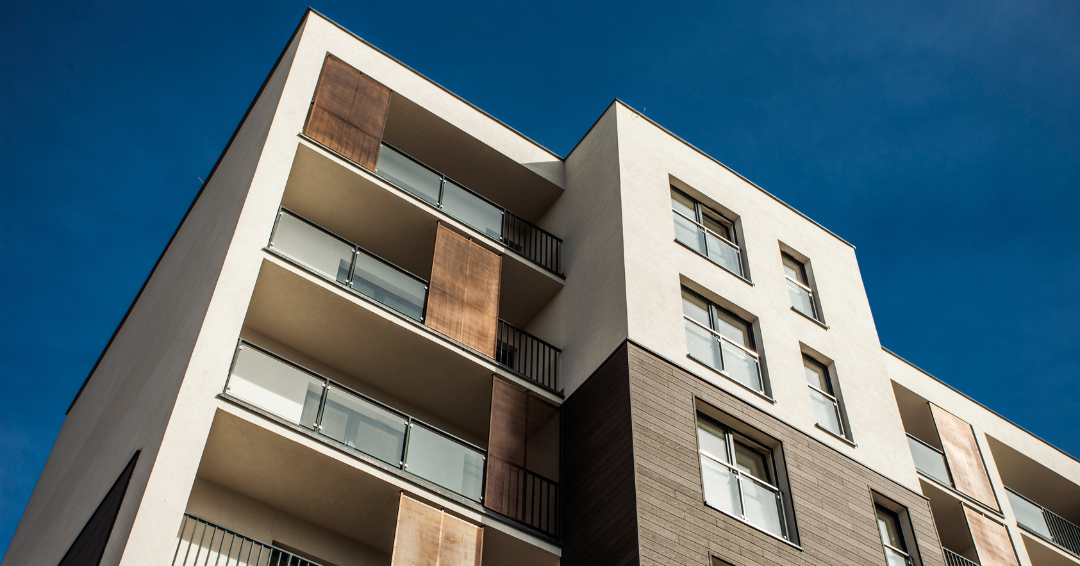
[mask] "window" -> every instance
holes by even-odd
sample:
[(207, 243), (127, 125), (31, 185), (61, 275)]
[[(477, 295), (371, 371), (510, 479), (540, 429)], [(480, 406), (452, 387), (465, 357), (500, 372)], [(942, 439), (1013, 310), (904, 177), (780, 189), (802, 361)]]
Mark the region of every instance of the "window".
[(782, 252), (782, 260), (790, 298), (793, 308), (803, 314), (816, 320), (820, 320), (813, 294), (809, 282), (805, 265), (790, 255)]
[(709, 259), (723, 268), (743, 278), (740, 249), (737, 243), (734, 223), (718, 213), (706, 207), (678, 190), (672, 188), (671, 197), (676, 236), (677, 241)]
[(899, 514), (877, 503), (875, 507), (878, 529), (886, 559), (886, 565), (891, 566), (911, 566), (912, 562), (905, 543), (901, 521)]
[(838, 436), (846, 437), (839, 403), (835, 395), (828, 368), (823, 364), (805, 355), (803, 357), (805, 375), (808, 383), (814, 414), (818, 425), (828, 431)]
[(759, 393), (765, 393), (758, 354), (755, 347), (752, 325), (734, 314), (713, 304), (689, 290), (683, 288), (682, 299), (689, 356), (720, 372), (734, 381)]
[(703, 415), (698, 414), (698, 443), (705, 502), (710, 506), (729, 514), (784, 539), (788, 538), (783, 499), (777, 480), (772, 453), (770, 449), (722, 425)]

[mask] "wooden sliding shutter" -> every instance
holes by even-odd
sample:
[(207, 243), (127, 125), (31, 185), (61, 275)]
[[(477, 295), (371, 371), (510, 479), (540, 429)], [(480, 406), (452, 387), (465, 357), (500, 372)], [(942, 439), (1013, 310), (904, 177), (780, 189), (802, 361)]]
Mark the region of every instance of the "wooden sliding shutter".
[(559, 476), (559, 409), (549, 403), (494, 376), (493, 380), (485, 495), (484, 504), (488, 508), (552, 535), (558, 536), (559, 514), (558, 480)]
[(400, 497), (399, 510), (391, 566), (481, 566), (483, 529), (411, 498), (402, 493)]
[(985, 468), (984, 463), (971, 426), (954, 415), (931, 403), (930, 407), (944, 452), (957, 490), (995, 509), (999, 508)]
[(501, 270), (501, 257), (439, 223), (437, 231), (435, 250), (430, 283), (425, 323), (429, 327), (472, 348), (493, 358), (495, 354)]
[(379, 148), (382, 141), (391, 94), (390, 90), (332, 55), (327, 54), (304, 134), (366, 168), (374, 171), (378, 158)]
[(966, 505), (961, 504), (964, 509), (965, 515), (981, 566), (1019, 566), (1008, 532), (1005, 526), (988, 518)]

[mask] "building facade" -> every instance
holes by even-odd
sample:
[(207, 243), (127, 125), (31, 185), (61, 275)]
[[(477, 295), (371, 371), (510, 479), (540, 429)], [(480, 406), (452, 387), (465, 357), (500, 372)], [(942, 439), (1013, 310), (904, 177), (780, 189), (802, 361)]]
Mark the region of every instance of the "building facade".
[(881, 347), (852, 245), (617, 100), (611, 104), (566, 158), (557, 156), (313, 11), (307, 12), (72, 406), (2, 564), (446, 566), (711, 565), (1080, 566), (1080, 463)]

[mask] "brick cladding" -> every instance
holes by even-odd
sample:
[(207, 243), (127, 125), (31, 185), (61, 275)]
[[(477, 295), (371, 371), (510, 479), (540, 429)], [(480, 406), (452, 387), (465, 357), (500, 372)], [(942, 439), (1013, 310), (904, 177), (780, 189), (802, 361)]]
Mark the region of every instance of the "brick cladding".
[[(636, 345), (627, 343), (640, 564), (708, 566), (712, 555), (738, 566), (810, 565), (814, 566), (885, 565), (885, 560), (877, 530), (870, 490), (908, 507), (923, 566), (944, 566), (944, 561), (928, 503), (922, 497), (729, 394)], [(704, 505), (696, 444), (695, 397), (782, 442), (802, 551)]]

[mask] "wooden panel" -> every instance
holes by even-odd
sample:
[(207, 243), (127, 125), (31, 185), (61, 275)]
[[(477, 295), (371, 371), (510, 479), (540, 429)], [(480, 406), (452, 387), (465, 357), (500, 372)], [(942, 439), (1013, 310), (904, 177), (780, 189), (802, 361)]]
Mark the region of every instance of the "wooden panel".
[(413, 499), (402, 493), (400, 497), (399, 510), (391, 566), (480, 566), (482, 550), (482, 529)]
[(382, 141), (391, 94), (390, 90), (332, 55), (327, 55), (308, 121), (305, 127), (305, 134), (349, 159), (371, 170), (376, 169), (379, 147)]
[(118, 478), (114, 483), (61, 560), (58, 566), (95, 566), (99, 564), (105, 551), (137, 461), (141, 451), (136, 451)]
[(519, 466), (525, 466), (525, 444), (527, 432), (527, 393), (493, 376), (491, 413), (490, 413), (488, 454)]
[(987, 518), (983, 515), (963, 504), (965, 514), (969, 528), (980, 562), (981, 566), (1019, 566), (1008, 532), (1005, 526)]
[(440, 224), (437, 231), (425, 324), (435, 330), (493, 358), (495, 353), (501, 269), (501, 257)]
[(559, 430), (560, 426), (559, 409), (536, 396), (529, 394), (527, 400), (527, 419), (526, 452), (525, 465), (528, 470), (555, 481), (559, 481)]
[(999, 509), (971, 425), (932, 403), (930, 407), (950, 469), (957, 490), (972, 497), (994, 509)]

